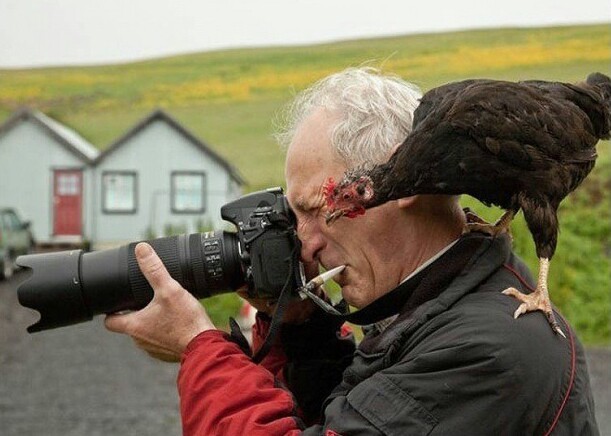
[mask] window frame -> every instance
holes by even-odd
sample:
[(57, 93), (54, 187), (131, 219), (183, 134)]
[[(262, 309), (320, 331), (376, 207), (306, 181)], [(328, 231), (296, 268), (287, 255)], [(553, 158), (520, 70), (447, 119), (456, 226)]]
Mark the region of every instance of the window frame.
[[(116, 170), (104, 170), (101, 175), (101, 181), (102, 211), (104, 214), (115, 215), (127, 215), (136, 214), (138, 210), (138, 174), (136, 171)], [(134, 181), (133, 190), (133, 209), (109, 209), (106, 203), (106, 185), (104, 182), (105, 177), (109, 175), (132, 176)]]
[[(206, 212), (207, 186), (207, 174), (203, 171), (172, 171), (170, 175), (170, 209), (173, 214), (201, 214)], [(175, 208), (176, 192), (175, 176), (189, 176), (201, 176), (202, 180), (201, 205), (201, 209), (189, 209), (187, 210)]]

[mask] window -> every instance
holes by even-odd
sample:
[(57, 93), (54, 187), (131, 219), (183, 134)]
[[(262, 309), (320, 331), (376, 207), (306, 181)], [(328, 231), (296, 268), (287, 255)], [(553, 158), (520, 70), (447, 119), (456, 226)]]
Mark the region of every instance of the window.
[(56, 189), (57, 195), (64, 196), (75, 196), (80, 194), (80, 174), (72, 173), (58, 173), (57, 176)]
[(136, 200), (137, 195), (136, 172), (120, 171), (110, 171), (102, 173), (102, 208), (104, 213), (135, 213), (137, 209)]
[(205, 174), (197, 172), (173, 172), (171, 176), (171, 208), (173, 213), (201, 213), (205, 211)]

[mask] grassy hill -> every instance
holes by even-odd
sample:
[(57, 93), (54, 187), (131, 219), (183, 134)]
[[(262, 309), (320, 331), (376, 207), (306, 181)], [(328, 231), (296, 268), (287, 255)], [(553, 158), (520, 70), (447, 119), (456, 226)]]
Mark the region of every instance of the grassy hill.
[[(611, 73), (611, 24), (547, 28), (485, 30), (417, 35), (343, 42), (313, 46), (231, 50), (185, 55), (128, 64), (88, 67), (0, 70), (0, 122), (21, 104), (36, 107), (72, 127), (102, 149), (156, 107), (164, 108), (236, 165), (249, 182), (248, 191), (283, 184), (283, 156), (272, 139), (273, 121), (279, 109), (297, 92), (321, 77), (349, 66), (372, 65), (400, 75), (425, 90), (449, 81), (480, 77), (515, 80), (533, 78), (552, 80), (579, 81), (592, 71)], [(550, 286), (552, 298), (588, 342), (610, 342), (611, 297), (609, 292), (611, 272), (611, 154), (607, 142), (599, 145), (600, 160), (586, 184), (563, 205), (561, 211), (561, 232), (558, 252), (552, 264)], [(513, 225), (516, 250), (536, 269), (536, 262), (530, 237), (521, 218)], [(500, 211), (486, 209), (470, 198), (464, 201), (489, 219), (494, 219)]]

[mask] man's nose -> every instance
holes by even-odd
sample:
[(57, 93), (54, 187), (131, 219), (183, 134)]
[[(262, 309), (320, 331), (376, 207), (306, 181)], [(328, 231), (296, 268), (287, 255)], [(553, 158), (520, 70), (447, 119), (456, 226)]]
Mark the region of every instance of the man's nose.
[(303, 262), (312, 262), (317, 261), (320, 251), (325, 247), (326, 243), (323, 235), (320, 231), (316, 222), (311, 221), (303, 225), (298, 226), (297, 233), (302, 245), (301, 250), (301, 258)]

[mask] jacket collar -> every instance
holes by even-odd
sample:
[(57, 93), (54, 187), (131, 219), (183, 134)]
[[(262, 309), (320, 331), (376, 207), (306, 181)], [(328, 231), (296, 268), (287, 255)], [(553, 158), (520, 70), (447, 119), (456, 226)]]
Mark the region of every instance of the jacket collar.
[(454, 246), (426, 268), (390, 292), (354, 314), (363, 313), (375, 319), (374, 313), (380, 317), (371, 321), (378, 321), (398, 313), (396, 320), (381, 334), (367, 335), (359, 347), (359, 351), (367, 354), (384, 352), (399, 336), (408, 336), (426, 321), (443, 312), (484, 281), (500, 267), (511, 254), (511, 240), (506, 233), (495, 238), (475, 232), (463, 236)]

